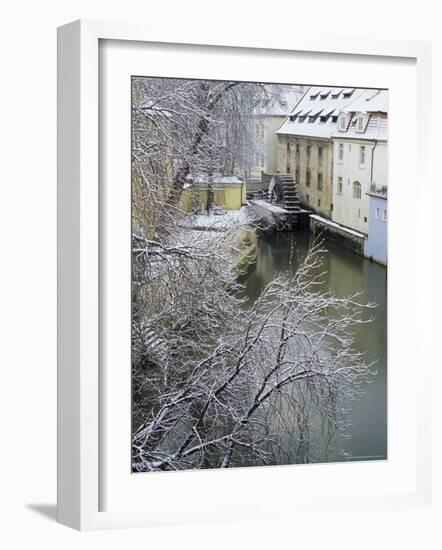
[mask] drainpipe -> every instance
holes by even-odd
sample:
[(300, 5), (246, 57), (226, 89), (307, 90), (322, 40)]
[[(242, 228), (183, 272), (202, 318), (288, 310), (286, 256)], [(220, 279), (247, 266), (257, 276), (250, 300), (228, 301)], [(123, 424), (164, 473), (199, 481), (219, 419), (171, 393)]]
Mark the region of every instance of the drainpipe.
[(374, 182), (373, 181), (373, 174), (374, 156), (374, 152), (377, 145), (377, 140), (374, 140), (374, 147), (372, 148), (371, 157), (371, 166), (370, 179), (370, 183)]

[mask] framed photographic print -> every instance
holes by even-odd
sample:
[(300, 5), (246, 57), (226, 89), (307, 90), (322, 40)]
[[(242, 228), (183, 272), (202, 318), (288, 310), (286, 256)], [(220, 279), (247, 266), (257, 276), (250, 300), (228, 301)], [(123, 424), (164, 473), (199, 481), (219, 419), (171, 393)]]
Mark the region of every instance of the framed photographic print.
[[(204, 44), (184, 36), (165, 37), (137, 25), (83, 21), (59, 28), (59, 521), (79, 529), (90, 529), (292, 515), (330, 508), (386, 509), (426, 505), (430, 492), (428, 405), (421, 392), (430, 371), (425, 338), (412, 347), (403, 344), (426, 331), (429, 292), (423, 283), (429, 266), (429, 249), (419, 243), (432, 212), (414, 208), (415, 173), (418, 161), (426, 178), (428, 45), (424, 43), (330, 39), (283, 38), (270, 46), (252, 37), (225, 44), (221, 37)], [(418, 222), (404, 237), (411, 211)], [(410, 264), (408, 250), (414, 250), (419, 260)]]

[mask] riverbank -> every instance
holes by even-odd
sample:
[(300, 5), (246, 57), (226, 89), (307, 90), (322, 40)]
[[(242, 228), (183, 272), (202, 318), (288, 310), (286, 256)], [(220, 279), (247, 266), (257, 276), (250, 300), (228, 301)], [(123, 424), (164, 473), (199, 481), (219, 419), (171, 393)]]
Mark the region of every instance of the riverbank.
[(242, 275), (249, 265), (253, 264), (256, 260), (257, 238), (256, 231), (253, 224), (256, 220), (256, 214), (249, 206), (245, 206), (240, 209), (233, 211), (218, 211), (215, 209), (208, 214), (199, 214), (189, 215), (187, 220), (189, 224), (190, 233), (201, 231), (210, 239), (211, 235), (213, 240), (221, 238), (220, 232), (226, 234), (226, 241), (232, 253), (232, 268), (236, 276)]

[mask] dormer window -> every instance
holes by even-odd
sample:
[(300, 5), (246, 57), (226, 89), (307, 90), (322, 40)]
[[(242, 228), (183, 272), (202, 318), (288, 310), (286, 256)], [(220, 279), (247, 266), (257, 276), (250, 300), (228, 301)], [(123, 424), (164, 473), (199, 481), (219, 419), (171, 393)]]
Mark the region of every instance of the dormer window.
[(347, 125), (346, 118), (345, 116), (341, 116), (339, 123), (339, 130), (341, 131), (345, 131)]
[(331, 119), (332, 123), (336, 123), (338, 119), (338, 116), (332, 116)]
[(362, 132), (364, 129), (364, 120), (362, 116), (359, 116), (357, 119), (357, 130), (358, 132)]
[(310, 95), (310, 100), (314, 100), (318, 97), (319, 93), (320, 92), (317, 92)]
[(304, 116), (300, 116), (298, 119), (298, 120), (300, 123), (304, 122), (306, 117)]
[(343, 94), (343, 98), (350, 98), (354, 92), (354, 89), (350, 89), (352, 90), (345, 90)]
[(299, 116), (301, 112), (302, 114), (302, 109), (295, 112), (294, 112), (289, 116), (289, 120), (292, 122), (296, 120)]

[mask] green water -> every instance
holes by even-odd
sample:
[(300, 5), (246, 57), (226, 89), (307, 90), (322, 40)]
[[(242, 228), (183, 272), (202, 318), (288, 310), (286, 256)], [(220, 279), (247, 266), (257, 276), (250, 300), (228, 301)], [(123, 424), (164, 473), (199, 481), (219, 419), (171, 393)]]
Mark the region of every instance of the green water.
[[(372, 323), (358, 326), (355, 335), (355, 345), (359, 350), (367, 353), (367, 360), (377, 360), (375, 368), (377, 372), (372, 382), (366, 385), (366, 394), (353, 404), (351, 438), (338, 438), (338, 443), (348, 456), (349, 460), (378, 460), (387, 458), (387, 272), (386, 268), (354, 254), (336, 245), (325, 243), (328, 252), (324, 259), (324, 290), (330, 290), (338, 296), (343, 296), (357, 292), (364, 291), (363, 301), (377, 302), (378, 306), (370, 315), (375, 317)], [(295, 269), (306, 253), (310, 240), (310, 233), (272, 233), (258, 238), (256, 263), (251, 265), (245, 277), (245, 292), (250, 304), (254, 301), (268, 282), (272, 280), (278, 273)], [(327, 458), (330, 461), (344, 460), (343, 455), (334, 450)], [(292, 241), (295, 244), (291, 267), (289, 262)]]

